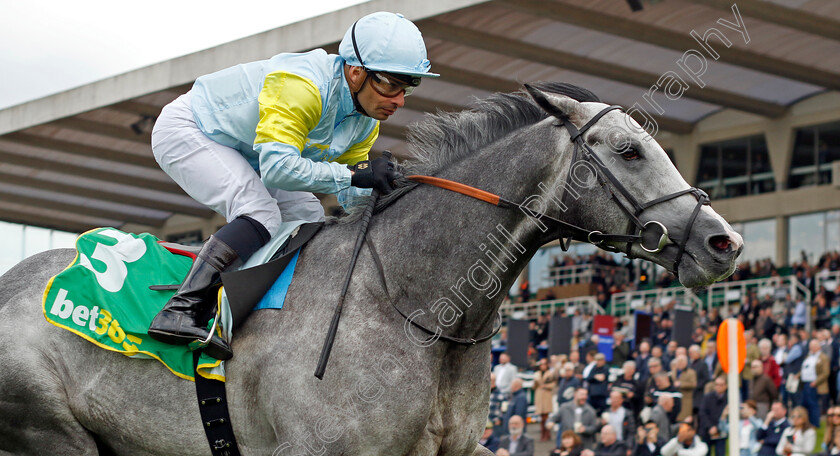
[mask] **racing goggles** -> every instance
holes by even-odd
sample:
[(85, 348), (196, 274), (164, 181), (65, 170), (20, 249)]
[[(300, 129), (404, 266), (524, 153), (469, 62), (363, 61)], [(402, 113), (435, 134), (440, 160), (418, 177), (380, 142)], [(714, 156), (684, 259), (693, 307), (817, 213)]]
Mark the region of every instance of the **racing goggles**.
[(365, 69), (369, 77), (371, 88), (381, 96), (389, 98), (397, 96), (404, 92), (405, 96), (409, 96), (413, 91), (420, 84), (421, 78), (369, 70)]

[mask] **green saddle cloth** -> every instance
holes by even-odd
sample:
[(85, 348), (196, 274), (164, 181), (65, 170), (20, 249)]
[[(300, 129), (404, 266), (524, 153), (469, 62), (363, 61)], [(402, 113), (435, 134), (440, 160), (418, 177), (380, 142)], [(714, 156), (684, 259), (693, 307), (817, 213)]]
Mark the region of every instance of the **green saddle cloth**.
[[(176, 376), (194, 381), (193, 356), (188, 346), (166, 344), (152, 339), (146, 333), (151, 322), (176, 290), (150, 290), (151, 285), (179, 285), (191, 267), (192, 258), (172, 253), (158, 243), (159, 239), (149, 234), (136, 235), (109, 228), (98, 228), (82, 234), (76, 241), (77, 256), (66, 269), (49, 280), (43, 295), (43, 311), (47, 321), (80, 336), (98, 346), (134, 358), (154, 358), (161, 362)], [(224, 381), (224, 363), (202, 353), (197, 370), (201, 376)], [(221, 322), (217, 331), (222, 335), (229, 311), (223, 307)]]

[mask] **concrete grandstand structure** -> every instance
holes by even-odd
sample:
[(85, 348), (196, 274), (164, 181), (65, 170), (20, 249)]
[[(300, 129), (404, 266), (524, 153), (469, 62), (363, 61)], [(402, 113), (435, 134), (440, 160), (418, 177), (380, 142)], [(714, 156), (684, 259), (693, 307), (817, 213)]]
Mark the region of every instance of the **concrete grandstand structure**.
[(427, 80), (392, 119), (382, 124), (375, 152), (390, 149), (401, 158), (410, 158), (404, 135), (426, 112), (467, 110), (475, 99), (493, 92), (518, 90), (523, 82), (542, 80), (564, 81), (589, 88), (607, 102), (635, 108), (635, 117), (650, 128), (688, 182), (705, 189), (713, 198), (713, 207), (745, 234), (747, 259), (770, 258), (779, 266), (798, 260), (802, 250), (812, 263), (825, 251), (840, 249), (840, 110), (840, 3), (829, 0), (673, 0), (645, 1), (643, 10), (633, 12), (626, 2), (614, 0), (429, 0), (425, 1), (375, 0), (133, 71), (58, 94), (0, 110), (0, 220), (77, 232), (102, 225), (184, 241), (199, 241), (215, 231), (225, 220), (193, 201), (157, 167), (150, 148), (150, 132), (160, 108), (188, 90), (197, 76), (243, 62), (320, 47), (334, 53), (346, 27), (363, 14), (379, 10), (399, 11), (415, 21), (425, 36), (434, 70), (442, 75), (438, 80)]

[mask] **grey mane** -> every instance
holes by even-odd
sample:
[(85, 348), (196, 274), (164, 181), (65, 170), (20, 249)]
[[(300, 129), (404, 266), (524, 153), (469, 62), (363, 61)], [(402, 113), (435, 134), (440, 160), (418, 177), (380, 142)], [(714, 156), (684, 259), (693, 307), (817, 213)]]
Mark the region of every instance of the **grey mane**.
[[(402, 173), (406, 175), (420, 174), (433, 176), (438, 172), (513, 132), (545, 119), (549, 114), (537, 105), (525, 90), (520, 90), (512, 93), (497, 93), (477, 101), (472, 109), (453, 113), (439, 111), (433, 114), (426, 114), (423, 120), (411, 125), (407, 138), (412, 158), (399, 164)], [(570, 84), (555, 82), (537, 82), (530, 85), (544, 92), (564, 95), (581, 102), (600, 102), (599, 98), (589, 90)], [(404, 179), (395, 183), (398, 189), (377, 201), (376, 211), (379, 212), (419, 184)], [(365, 205), (360, 203), (347, 214), (334, 219), (330, 218), (327, 223), (352, 223), (361, 216)]]

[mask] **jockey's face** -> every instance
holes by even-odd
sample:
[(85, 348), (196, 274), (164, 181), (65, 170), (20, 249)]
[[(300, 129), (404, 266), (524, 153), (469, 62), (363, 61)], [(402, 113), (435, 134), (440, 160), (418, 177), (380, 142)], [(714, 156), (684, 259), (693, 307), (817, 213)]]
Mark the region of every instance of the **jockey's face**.
[(386, 97), (381, 95), (371, 88), (369, 77), (358, 94), (358, 100), (370, 117), (381, 121), (386, 120), (405, 104), (404, 91), (392, 97)]
[(371, 81), (364, 69), (360, 67), (349, 66), (347, 73), (346, 72), (348, 83), (352, 91), (357, 92), (357, 98), (359, 103), (368, 115), (373, 118), (381, 121), (386, 120), (405, 104), (405, 92), (401, 91), (397, 95), (390, 97), (383, 96), (370, 86)]

